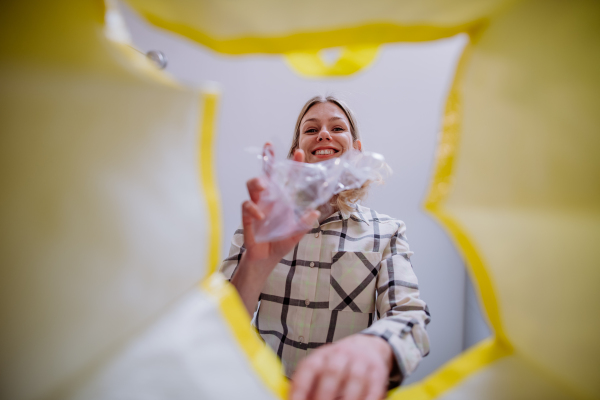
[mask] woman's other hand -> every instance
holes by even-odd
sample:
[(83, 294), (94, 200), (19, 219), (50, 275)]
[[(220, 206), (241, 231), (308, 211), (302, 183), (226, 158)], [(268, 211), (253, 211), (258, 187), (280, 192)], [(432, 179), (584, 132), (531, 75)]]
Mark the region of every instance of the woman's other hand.
[[(255, 241), (254, 220), (261, 220), (266, 217), (257, 206), (261, 193), (265, 189), (265, 185), (261, 178), (253, 178), (246, 183), (250, 198), (242, 204), (242, 220), (244, 235), (244, 246), (246, 250), (243, 254), (231, 282), (237, 289), (249, 313), (252, 314), (256, 308), (258, 297), (268, 276), (282, 258), (293, 249), (306, 233), (303, 232), (282, 240), (258, 243)], [(309, 227), (319, 218), (319, 211), (313, 210), (303, 216), (304, 221)], [(304, 162), (304, 152), (298, 149), (294, 155), (294, 161)]]
[(392, 349), (384, 340), (378, 337), (359, 334), (355, 334), (332, 344), (325, 345), (315, 350), (312, 354), (301, 361), (292, 379), (292, 383), (289, 400), (379, 400), (385, 396), (389, 377), (394, 360)]

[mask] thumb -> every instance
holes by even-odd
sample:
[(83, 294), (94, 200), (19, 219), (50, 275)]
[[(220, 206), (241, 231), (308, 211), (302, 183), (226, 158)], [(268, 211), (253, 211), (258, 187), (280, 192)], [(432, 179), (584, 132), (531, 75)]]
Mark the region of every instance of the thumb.
[(305, 154), (303, 150), (299, 149), (296, 149), (293, 156), (293, 160), (299, 162), (304, 162), (305, 158)]

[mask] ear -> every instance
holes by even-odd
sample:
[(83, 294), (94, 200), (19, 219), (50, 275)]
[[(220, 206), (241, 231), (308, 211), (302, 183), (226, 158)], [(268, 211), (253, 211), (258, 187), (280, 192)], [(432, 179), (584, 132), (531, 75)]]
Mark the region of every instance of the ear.
[(362, 151), (362, 144), (360, 140), (355, 140), (353, 144), (354, 149), (356, 149), (360, 151)]

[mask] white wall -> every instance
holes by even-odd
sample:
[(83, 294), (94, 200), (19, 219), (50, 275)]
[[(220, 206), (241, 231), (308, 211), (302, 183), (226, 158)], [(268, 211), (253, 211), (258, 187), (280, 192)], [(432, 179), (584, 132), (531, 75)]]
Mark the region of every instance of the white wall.
[[(357, 115), (363, 139), (363, 148), (384, 154), (394, 171), (387, 184), (372, 191), (366, 204), (380, 212), (400, 218), (406, 222), (409, 242), (415, 254), (412, 261), (420, 283), (422, 297), (428, 302), (433, 319), (428, 329), (431, 341), (431, 354), (426, 358), (410, 381), (422, 378), (470, 345), (489, 334), (471, 294), (471, 302), (466, 306), (467, 288), (470, 284), (461, 259), (448, 236), (436, 222), (422, 211), (421, 206), (434, 165), (434, 158), (445, 98), (454, 73), (455, 65), (467, 38), (461, 37), (420, 44), (397, 44), (383, 46), (376, 62), (367, 70), (350, 77), (323, 80), (307, 79), (296, 75), (286, 64), (282, 56), (229, 56), (218, 54), (190, 41), (149, 27), (130, 12), (126, 12), (134, 42), (141, 51), (162, 50), (170, 60), (167, 70), (180, 80), (195, 85), (201, 85), (208, 81), (218, 81), (222, 92), (218, 122), (218, 176), (224, 215), (224, 235), (223, 256), (228, 252), (230, 238), (240, 222), (240, 204), (246, 197), (245, 181), (259, 172), (259, 164), (244, 148), (261, 146), (267, 140), (274, 142), (281, 155), (287, 152), (297, 114), (305, 101), (316, 94), (334, 94), (346, 100)], [(469, 333), (464, 329), (469, 320)]]

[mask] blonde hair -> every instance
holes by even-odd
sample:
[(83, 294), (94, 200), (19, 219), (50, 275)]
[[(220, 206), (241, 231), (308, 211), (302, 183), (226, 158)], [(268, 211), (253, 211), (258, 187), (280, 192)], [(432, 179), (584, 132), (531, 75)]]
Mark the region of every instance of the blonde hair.
[[(339, 107), (344, 113), (348, 119), (350, 132), (353, 140), (353, 143), (360, 139), (358, 127), (354, 115), (348, 106), (342, 101), (333, 96), (316, 96), (308, 100), (302, 108), (297, 119), (290, 149), (288, 154), (288, 158), (293, 158), (294, 153), (299, 147), (301, 121), (309, 110), (316, 104), (328, 103), (332, 103)], [(330, 205), (345, 212), (349, 213), (355, 210), (356, 203), (366, 198), (369, 187), (374, 181), (367, 181), (359, 188), (341, 192), (331, 198)], [(380, 178), (377, 182), (383, 182)]]

